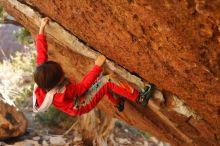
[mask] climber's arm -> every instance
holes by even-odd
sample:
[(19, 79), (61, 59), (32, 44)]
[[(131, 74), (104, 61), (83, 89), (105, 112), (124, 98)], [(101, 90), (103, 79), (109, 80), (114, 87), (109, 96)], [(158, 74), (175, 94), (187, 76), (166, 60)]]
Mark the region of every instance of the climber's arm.
[(47, 44), (46, 37), (44, 33), (44, 30), (49, 21), (49, 20), (47, 17), (42, 19), (40, 28), (39, 33), (36, 38), (36, 49), (37, 53), (36, 62), (38, 65), (43, 63), (43, 62), (47, 61), (48, 57), (47, 52), (48, 52), (47, 48)]
[(92, 70), (87, 73), (84, 77), (81, 82), (76, 84), (75, 87), (77, 96), (80, 96), (84, 94), (95, 82), (99, 76), (102, 70), (101, 67), (100, 67), (96, 65), (95, 65)]
[(102, 70), (101, 66), (103, 65), (106, 59), (105, 56), (101, 55), (99, 56), (98, 57), (95, 62), (95, 65), (92, 70), (88, 73), (87, 74), (82, 80), (81, 82), (76, 85), (78, 93), (77, 95), (80, 96), (86, 92), (95, 82), (99, 76)]
[(46, 26), (49, 22), (49, 18), (47, 17), (46, 17), (42, 19), (41, 22), (39, 33), (39, 35), (42, 34), (44, 34), (44, 30)]

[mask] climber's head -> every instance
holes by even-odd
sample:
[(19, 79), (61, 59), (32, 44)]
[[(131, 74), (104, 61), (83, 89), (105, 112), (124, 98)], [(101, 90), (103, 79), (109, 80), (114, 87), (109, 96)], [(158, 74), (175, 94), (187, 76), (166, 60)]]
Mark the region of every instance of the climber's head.
[(34, 74), (34, 80), (39, 87), (46, 91), (48, 91), (61, 83), (64, 77), (64, 73), (62, 67), (57, 63), (53, 61), (47, 61), (37, 66), (35, 71)]

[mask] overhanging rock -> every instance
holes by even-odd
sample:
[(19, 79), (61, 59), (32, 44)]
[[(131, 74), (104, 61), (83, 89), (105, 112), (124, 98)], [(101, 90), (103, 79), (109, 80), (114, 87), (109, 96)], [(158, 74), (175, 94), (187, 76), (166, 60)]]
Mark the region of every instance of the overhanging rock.
[[(169, 142), (174, 145), (216, 145), (218, 142), (218, 130), (214, 130), (212, 126), (208, 125), (206, 121), (203, 117), (199, 116), (183, 102), (184, 101), (179, 99), (174, 94), (163, 89), (163, 92), (157, 90), (155, 97), (159, 97), (159, 104), (156, 100), (149, 103), (149, 108), (144, 109), (138, 105), (131, 103), (126, 105), (126, 110), (120, 114), (110, 109), (113, 106), (104, 100), (99, 104), (99, 108), (141, 129), (149, 132), (157, 137)], [(58, 17), (48, 13), (54, 21), (49, 25), (46, 30), (48, 37), (50, 53), (50, 58), (56, 60), (61, 63), (68, 75), (80, 77), (86, 72), (93, 62), (92, 59), (95, 59), (99, 53), (91, 48), (74, 36), (72, 32), (67, 30), (69, 24), (63, 24), (60, 18), (56, 19), (54, 18)], [(40, 9), (41, 5), (31, 0), (27, 2), (22, 0), (0, 0), (1, 3), (11, 15), (15, 17), (19, 22), (29, 29), (32, 33), (36, 34), (42, 15), (39, 13), (47, 13), (42, 4), (42, 10)], [(109, 60), (107, 62), (106, 71), (113, 75), (111, 76), (117, 80), (126, 80), (136, 85), (136, 87), (143, 88), (147, 83), (144, 79), (134, 75), (116, 63)], [(74, 63), (74, 68), (69, 67)], [(36, 5), (40, 11), (38, 11), (34, 5)], [(164, 105), (164, 98), (166, 98), (166, 102)], [(77, 73), (78, 69), (82, 73)], [(206, 139), (207, 136), (211, 139)], [(83, 64), (84, 69), (81, 68)], [(56, 22), (57, 20), (61, 25)]]

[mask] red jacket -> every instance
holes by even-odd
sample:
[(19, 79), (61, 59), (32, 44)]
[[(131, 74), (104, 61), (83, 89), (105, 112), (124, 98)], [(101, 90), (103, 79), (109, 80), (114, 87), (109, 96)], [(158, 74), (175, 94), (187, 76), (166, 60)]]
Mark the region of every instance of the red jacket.
[[(76, 98), (76, 96), (80, 96), (86, 92), (93, 84), (96, 80), (97, 78), (100, 74), (102, 70), (100, 66), (95, 65), (91, 71), (85, 76), (81, 82), (76, 84), (72, 83), (66, 86), (66, 89), (64, 93), (59, 93), (55, 94), (52, 104), (58, 109), (68, 114), (73, 116), (76, 115), (80, 115), (88, 112), (93, 109), (95, 104), (88, 104), (78, 109), (73, 108), (74, 106), (74, 98)], [(48, 57), (47, 54), (48, 50), (47, 49), (47, 45), (46, 36), (42, 34), (41, 34), (37, 36), (36, 41), (36, 45), (37, 53), (36, 62), (38, 65), (46, 61), (47, 61)], [(46, 92), (39, 87), (37, 87), (37, 88), (34, 92), (36, 96), (37, 100), (37, 103), (40, 107), (46, 95)]]

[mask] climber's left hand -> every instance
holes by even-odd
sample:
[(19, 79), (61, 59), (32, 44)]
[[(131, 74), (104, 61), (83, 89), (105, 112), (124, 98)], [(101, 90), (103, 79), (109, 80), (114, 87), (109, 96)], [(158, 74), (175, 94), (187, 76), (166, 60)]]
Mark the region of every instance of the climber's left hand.
[(106, 61), (106, 57), (103, 55), (99, 55), (101, 56), (98, 56), (95, 62), (95, 65), (97, 65), (101, 67), (105, 62)]

